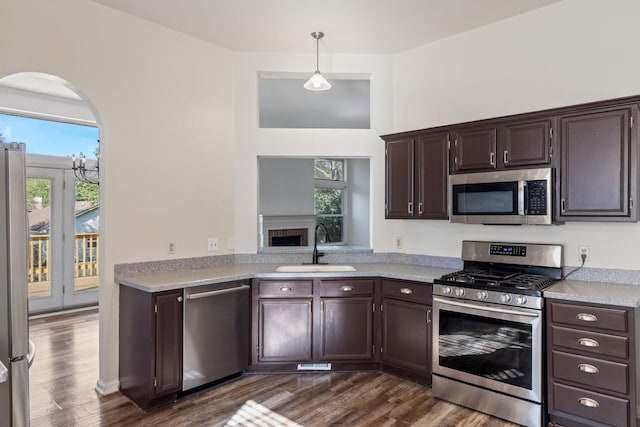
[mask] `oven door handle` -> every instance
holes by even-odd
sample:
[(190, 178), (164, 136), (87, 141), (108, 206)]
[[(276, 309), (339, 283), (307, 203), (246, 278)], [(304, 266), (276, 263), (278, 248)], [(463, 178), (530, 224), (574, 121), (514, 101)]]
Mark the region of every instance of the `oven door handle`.
[(524, 311), (511, 309), (506, 309), (491, 307), (484, 305), (480, 306), (456, 301), (452, 301), (443, 299), (436, 296), (437, 297), (433, 297), (433, 301), (448, 305), (467, 308), (492, 312), (511, 315), (520, 315), (529, 317), (536, 318), (540, 317), (539, 313), (535, 312)]

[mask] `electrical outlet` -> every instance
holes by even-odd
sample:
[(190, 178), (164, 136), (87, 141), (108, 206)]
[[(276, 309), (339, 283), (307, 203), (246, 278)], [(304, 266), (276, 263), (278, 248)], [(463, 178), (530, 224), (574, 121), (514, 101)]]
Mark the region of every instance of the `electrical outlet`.
[(207, 245), (208, 251), (217, 251), (218, 249), (218, 238), (216, 237), (210, 237), (212, 238), (208, 238)]
[(227, 249), (230, 250), (234, 250), (235, 248), (235, 238), (233, 237), (229, 237), (227, 240)]
[(579, 246), (579, 262), (582, 263), (582, 257), (585, 256), (585, 263), (590, 257), (590, 255), (589, 246), (587, 246), (581, 245), (583, 246)]
[(402, 238), (400, 237), (395, 237), (394, 242), (395, 249), (402, 249)]
[(168, 244), (168, 254), (175, 254), (175, 247), (176, 245), (174, 241), (170, 241)]

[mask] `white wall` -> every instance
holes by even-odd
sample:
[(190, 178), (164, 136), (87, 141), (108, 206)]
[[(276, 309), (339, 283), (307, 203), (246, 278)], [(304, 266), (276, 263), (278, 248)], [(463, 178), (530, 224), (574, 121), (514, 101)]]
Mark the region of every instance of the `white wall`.
[[(394, 131), (402, 131), (531, 111), (604, 99), (640, 94), (640, 57), (637, 53), (636, 42), (640, 37), (640, 27), (637, 19), (640, 14), (640, 3), (636, 0), (565, 0), (540, 9), (469, 32), (398, 54), (393, 56), (394, 106)], [(578, 223), (547, 227), (534, 226), (504, 227), (473, 225), (456, 225), (441, 221), (400, 221), (402, 228), (397, 231), (405, 237), (405, 252), (459, 257), (461, 239), (493, 239), (540, 242), (556, 242), (565, 244), (566, 265), (578, 265), (578, 245), (590, 245), (590, 258), (585, 265), (592, 267), (639, 269), (638, 256), (640, 224)]]
[(371, 158), (371, 181), (372, 195), (370, 210), (374, 232), (372, 245), (376, 251), (387, 250), (382, 243), (388, 240), (390, 249), (391, 239), (383, 236), (394, 233), (384, 231), (393, 226), (384, 220), (384, 143), (378, 136), (389, 131), (392, 126), (391, 57), (371, 55), (331, 55), (321, 58), (323, 74), (330, 78), (332, 73), (344, 74), (348, 73), (367, 74), (371, 76), (371, 129), (363, 130), (319, 129), (258, 129), (258, 72), (313, 72), (315, 64), (315, 55), (238, 53), (237, 57), (236, 91), (236, 253), (253, 253), (257, 252), (258, 196), (257, 156), (337, 157), (356, 157)]
[[(235, 126), (234, 53), (86, 0), (3, 0), (1, 11), (3, 23), (0, 27), (0, 78), (17, 72), (32, 71), (53, 74), (71, 82), (94, 107), (101, 134), (101, 232), (103, 236), (100, 294), (100, 388), (114, 390), (118, 376), (118, 288), (113, 279), (113, 264), (140, 261), (210, 255), (206, 250), (206, 238), (218, 236), (223, 243), (234, 230), (234, 130)], [(176, 255), (167, 255), (169, 240), (176, 241)], [(226, 253), (224, 243), (219, 253)]]

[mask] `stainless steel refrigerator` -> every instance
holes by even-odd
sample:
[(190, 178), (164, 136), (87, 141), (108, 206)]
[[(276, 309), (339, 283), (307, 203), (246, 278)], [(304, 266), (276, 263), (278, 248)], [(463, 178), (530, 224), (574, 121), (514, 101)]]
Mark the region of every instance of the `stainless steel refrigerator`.
[(0, 331), (0, 371), (4, 371), (5, 375), (0, 374), (0, 427), (20, 427), (29, 425), (29, 362), (27, 274), (27, 255), (28, 239), (26, 209), (25, 145), (16, 143), (0, 143)]

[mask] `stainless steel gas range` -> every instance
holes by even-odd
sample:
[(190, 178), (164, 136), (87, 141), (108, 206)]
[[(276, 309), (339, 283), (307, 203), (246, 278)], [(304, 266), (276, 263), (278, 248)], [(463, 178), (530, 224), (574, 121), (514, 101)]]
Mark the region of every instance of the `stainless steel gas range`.
[(434, 323), (433, 396), (527, 426), (542, 426), (546, 417), (544, 401), (544, 331), (542, 290), (562, 277), (562, 245), (464, 241), (462, 247), (463, 270), (443, 276), (434, 281), (433, 298)]

